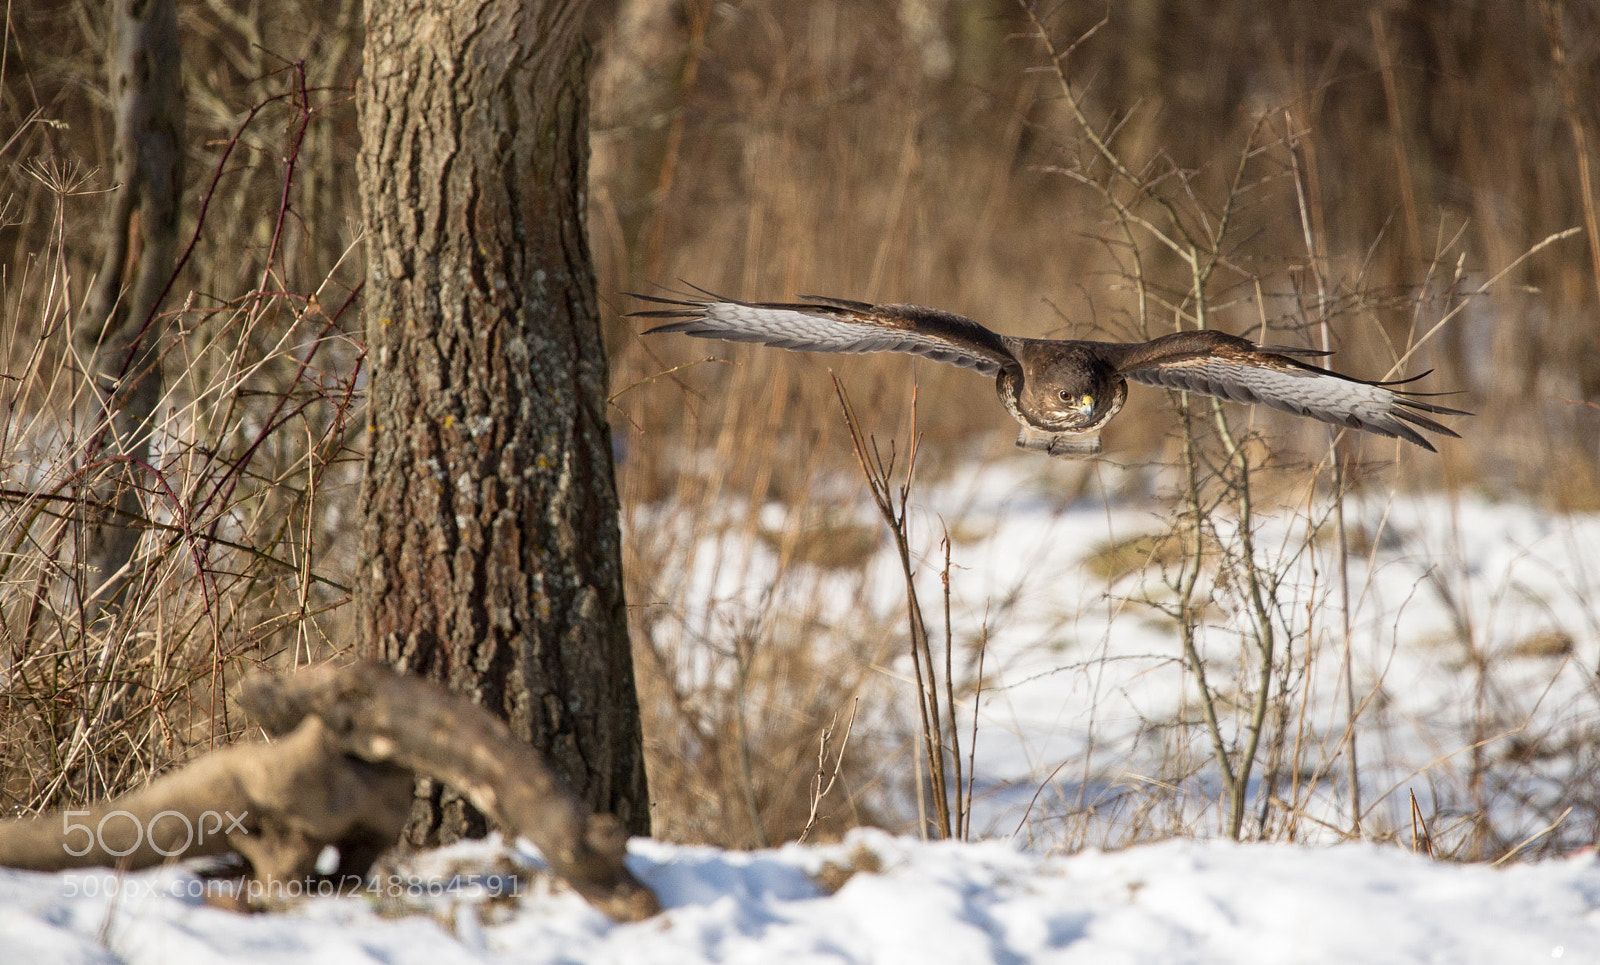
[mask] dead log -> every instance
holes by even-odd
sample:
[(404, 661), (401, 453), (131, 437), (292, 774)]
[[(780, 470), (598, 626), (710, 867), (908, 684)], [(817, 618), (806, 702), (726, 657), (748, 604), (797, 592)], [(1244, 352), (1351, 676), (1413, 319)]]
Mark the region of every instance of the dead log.
[(339, 875), (364, 876), (381, 852), (396, 843), (410, 813), (415, 773), (452, 785), (512, 833), (526, 837), (541, 849), (551, 870), (607, 915), (619, 921), (640, 920), (660, 909), (653, 894), (625, 869), (626, 835), (614, 816), (590, 814), (529, 746), (514, 739), (504, 723), (473, 703), (421, 678), (402, 675), (380, 664), (364, 662), (343, 666), (322, 665), (285, 677), (258, 674), (245, 682), (240, 699), (246, 710), (276, 741), (222, 748), (162, 777), (143, 789), (85, 810), (70, 810), (0, 823), (0, 865), (47, 871), (104, 864), (139, 869), (173, 859), (234, 852), (248, 860), (260, 896), (283, 892), (282, 883), (309, 878), (325, 845), (340, 850)]
[(282, 739), (271, 743), (235, 745), (212, 752), (134, 792), (87, 809), (55, 811), (36, 817), (0, 822), (0, 864), (41, 871), (103, 865), (141, 869), (172, 859), (236, 853), (248, 860), (258, 881), (302, 879), (313, 874), (318, 856), (327, 844), (340, 849), (340, 874), (364, 875), (378, 855), (393, 843), (408, 819), (415, 776), (392, 764), (368, 762), (345, 754), (342, 740), (317, 717), (308, 717)]
[(614, 920), (634, 921), (660, 910), (654, 895), (625, 868), (627, 834), (614, 815), (593, 815), (557, 778), (535, 750), (512, 735), (506, 724), (483, 708), (422, 678), (398, 673), (383, 664), (364, 661), (345, 666), (322, 665), (285, 678), (254, 677), (246, 681), (242, 700), (249, 714), (271, 732), (296, 726), (305, 717), (315, 715), (340, 736), (347, 752), (365, 759), (388, 761), (450, 785), (513, 834), (526, 837), (539, 848), (553, 871)]

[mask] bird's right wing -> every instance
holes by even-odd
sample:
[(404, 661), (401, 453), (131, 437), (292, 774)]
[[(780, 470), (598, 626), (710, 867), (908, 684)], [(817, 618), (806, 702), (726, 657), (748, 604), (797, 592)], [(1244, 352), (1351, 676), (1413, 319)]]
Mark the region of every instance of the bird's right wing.
[(706, 300), (689, 300), (634, 294), (635, 298), (670, 307), (630, 313), (630, 317), (671, 320), (644, 333), (679, 332), (697, 337), (761, 343), (793, 350), (837, 353), (904, 352), (969, 368), (990, 376), (1017, 364), (1003, 337), (964, 316), (915, 305), (876, 305), (815, 296), (800, 296), (808, 301), (796, 303), (739, 302), (711, 296)]

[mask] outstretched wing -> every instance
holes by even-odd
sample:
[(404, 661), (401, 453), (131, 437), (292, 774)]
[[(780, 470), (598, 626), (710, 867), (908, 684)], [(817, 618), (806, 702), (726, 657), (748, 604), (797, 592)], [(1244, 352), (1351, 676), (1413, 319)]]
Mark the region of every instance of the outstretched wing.
[(1214, 331), (1181, 332), (1136, 345), (1107, 345), (1107, 356), (1123, 378), (1146, 384), (1201, 393), (1228, 400), (1267, 406), (1349, 428), (1407, 440), (1433, 452), (1435, 448), (1417, 429), (1458, 437), (1458, 433), (1423, 414), (1470, 415), (1464, 411), (1431, 404), (1392, 388), (1407, 382), (1377, 382), (1351, 378), (1259, 347), (1244, 339)]
[(764, 303), (731, 301), (712, 296), (707, 300), (687, 300), (635, 294), (631, 297), (671, 307), (630, 313), (630, 317), (671, 320), (644, 333), (677, 332), (699, 337), (762, 343), (793, 350), (842, 353), (886, 351), (909, 353), (969, 368), (993, 377), (1003, 368), (1017, 364), (1003, 337), (963, 316), (921, 306), (898, 304), (878, 305), (814, 296), (800, 296), (807, 301), (796, 303)]

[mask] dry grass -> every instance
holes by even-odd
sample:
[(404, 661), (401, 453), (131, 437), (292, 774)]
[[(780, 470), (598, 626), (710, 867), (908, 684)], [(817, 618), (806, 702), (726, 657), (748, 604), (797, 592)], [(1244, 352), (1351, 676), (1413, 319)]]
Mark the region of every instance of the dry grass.
[[(1089, 551), (1084, 558), (1084, 567), (1087, 572), (1111, 584), (1141, 571), (1153, 569), (1163, 572), (1181, 565), (1188, 546), (1193, 544), (1195, 538), (1178, 528), (1168, 532), (1135, 536), (1108, 542)], [(1211, 558), (1219, 551), (1214, 538), (1208, 534), (1201, 534), (1204, 557)]]
[[(249, 45), (265, 41), (262, 25), (219, 8), (190, 12), (183, 26), (227, 50), (191, 82), (189, 130), (199, 146), (189, 168), (197, 211), (181, 228), (188, 255), (158, 337), (166, 381), (151, 429), (153, 445), (138, 517), (107, 520), (144, 532), (122, 605), (100, 619), (89, 595), (105, 575), (85, 572), (86, 546), (110, 504), (103, 500), (118, 466), (98, 453), (95, 391), (71, 345), (95, 264), (97, 216), (108, 195), (94, 166), (105, 157), (104, 97), (65, 81), (100, 69), (83, 51), (104, 47), (102, 11), (81, 4), (22, 10), (15, 27), (30, 39), (6, 73), (9, 142), (0, 162), (0, 187), (15, 214), (0, 234), (13, 259), (4, 277), (6, 355), (0, 397), (7, 418), (0, 467), (5, 492), (0, 520), (0, 631), (5, 688), (0, 730), (0, 790), (6, 810), (71, 804), (137, 785), (168, 764), (237, 734), (224, 692), (251, 665), (302, 663), (348, 647), (348, 538), (360, 453), (350, 444), (358, 435), (360, 347), (353, 296), (360, 269), (334, 231), (320, 235), (306, 216), (337, 195), (297, 177), (314, 150), (329, 151), (338, 122), (312, 122), (311, 108), (337, 113), (349, 91), (315, 89), (315, 73), (345, 61), (301, 71)], [(253, 84), (239, 75), (260, 68)]]

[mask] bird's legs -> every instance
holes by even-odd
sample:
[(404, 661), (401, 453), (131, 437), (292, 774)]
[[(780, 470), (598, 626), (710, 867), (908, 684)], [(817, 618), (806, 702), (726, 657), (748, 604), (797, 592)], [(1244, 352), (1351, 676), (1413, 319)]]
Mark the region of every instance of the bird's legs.
[(1073, 459), (1089, 458), (1100, 453), (1103, 446), (1098, 430), (1079, 433), (1052, 433), (1024, 425), (1019, 432), (1016, 443), (1019, 448), (1031, 451), (1044, 452), (1052, 456)]

